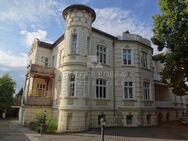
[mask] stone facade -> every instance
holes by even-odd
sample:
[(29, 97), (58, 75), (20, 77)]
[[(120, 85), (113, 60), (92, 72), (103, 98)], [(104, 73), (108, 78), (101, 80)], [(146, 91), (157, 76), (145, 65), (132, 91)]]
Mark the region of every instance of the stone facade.
[[(174, 94), (171, 93), (166, 85), (156, 80), (155, 76), (159, 73), (161, 66), (156, 58), (152, 59), (153, 50), (149, 41), (138, 35), (131, 34), (128, 32), (124, 32), (121, 39), (92, 27), (92, 23), (96, 17), (95, 11), (89, 7), (82, 5), (72, 5), (63, 10), (63, 15), (66, 24), (64, 34), (52, 44), (43, 42), (36, 39), (33, 44), (28, 56), (28, 70), (26, 75), (24, 95), (20, 114), (20, 118), (22, 125), (26, 125), (30, 122), (34, 120), (37, 112), (42, 112), (47, 111), (47, 113), (52, 114), (58, 119), (58, 132), (74, 132), (87, 130), (91, 128), (95, 128), (100, 127), (100, 117), (104, 116), (107, 127), (117, 126), (124, 127), (147, 126), (156, 125), (161, 121), (174, 120), (182, 116), (183, 104), (179, 101), (173, 105), (165, 105), (163, 99), (173, 102)], [(160, 102), (164, 105), (160, 106)]]

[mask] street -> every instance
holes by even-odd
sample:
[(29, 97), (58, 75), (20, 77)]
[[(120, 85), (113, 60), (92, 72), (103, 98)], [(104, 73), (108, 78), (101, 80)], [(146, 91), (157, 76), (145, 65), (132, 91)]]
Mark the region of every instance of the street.
[[(162, 125), (150, 127), (146, 127), (124, 128), (109, 128), (105, 129), (105, 141), (175, 141), (179, 140), (184, 141), (188, 141), (188, 126), (183, 125), (177, 122), (169, 122), (171, 123), (166, 123)], [(28, 129), (28, 128), (20, 126), (18, 121), (5, 121), (1, 120), (0, 123), (0, 141), (89, 141), (87, 140), (94, 141), (101, 141), (100, 130), (101, 129), (94, 129), (90, 131), (79, 133), (71, 133), (51, 134), (41, 135)]]

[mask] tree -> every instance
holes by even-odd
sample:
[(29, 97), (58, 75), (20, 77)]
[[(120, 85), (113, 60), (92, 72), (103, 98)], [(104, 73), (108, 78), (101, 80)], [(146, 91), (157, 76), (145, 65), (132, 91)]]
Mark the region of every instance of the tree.
[(22, 97), (23, 93), (23, 88), (21, 88), (16, 95), (16, 97)]
[(173, 92), (179, 96), (188, 94), (188, 83), (187, 85), (188, 77), (188, 0), (159, 0), (160, 10), (161, 10), (161, 14), (160, 14), (153, 16), (154, 26), (154, 35), (151, 40), (154, 44), (158, 46), (158, 50), (160, 51), (164, 49), (165, 47), (168, 51), (168, 53), (164, 54), (164, 56), (162, 60), (164, 63), (164, 68), (162, 71), (163, 80), (168, 80), (169, 85), (172, 89)]
[(7, 110), (12, 105), (13, 101), (13, 95), (15, 91), (15, 88), (16, 84), (14, 80), (12, 80), (12, 79), (8, 74), (4, 74), (1, 78), (0, 76), (0, 111), (2, 112)]

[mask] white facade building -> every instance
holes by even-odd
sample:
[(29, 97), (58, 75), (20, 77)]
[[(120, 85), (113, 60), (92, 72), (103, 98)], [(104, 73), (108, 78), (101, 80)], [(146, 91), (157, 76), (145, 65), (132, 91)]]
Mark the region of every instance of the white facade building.
[(58, 123), (58, 131), (63, 132), (72, 131), (70, 132), (87, 130), (90, 128), (100, 127), (99, 122), (100, 117), (104, 116), (106, 119), (106, 127), (117, 126), (125, 127), (140, 126), (148, 126), (155, 125), (162, 121), (174, 120), (181, 116), (183, 109), (183, 103), (179, 97), (175, 97), (164, 83), (160, 82), (159, 74), (161, 66), (156, 56), (152, 59), (153, 50), (150, 41), (138, 35), (131, 34), (128, 32), (124, 32), (121, 39), (92, 27), (92, 23), (95, 21), (96, 15), (94, 10), (87, 6), (83, 5), (72, 5), (63, 10), (63, 15), (66, 24), (64, 34), (52, 44), (43, 42), (36, 39), (33, 44), (28, 56), (28, 68), (26, 76), (24, 95), (20, 115), (20, 119), (23, 126), (36, 119), (35, 118), (36, 113), (47, 111), (47, 113), (52, 114), (57, 117)]

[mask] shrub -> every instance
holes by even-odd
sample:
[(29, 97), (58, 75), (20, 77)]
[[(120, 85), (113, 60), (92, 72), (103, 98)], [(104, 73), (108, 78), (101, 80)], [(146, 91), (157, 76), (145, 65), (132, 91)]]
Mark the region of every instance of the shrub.
[(55, 132), (57, 129), (57, 119), (52, 115), (47, 115), (46, 124), (47, 124), (47, 128), (49, 132)]
[(38, 124), (42, 123), (43, 121), (43, 116), (44, 116), (42, 112), (38, 113), (36, 115), (36, 120)]
[(39, 125), (35, 122), (30, 122), (29, 124), (29, 128), (32, 130), (37, 130), (38, 126)]

